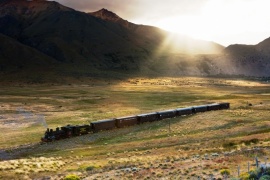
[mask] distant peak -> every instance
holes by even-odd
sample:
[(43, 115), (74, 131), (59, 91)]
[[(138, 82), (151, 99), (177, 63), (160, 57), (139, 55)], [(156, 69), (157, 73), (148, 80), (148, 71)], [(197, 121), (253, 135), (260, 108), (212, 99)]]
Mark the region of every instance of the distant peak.
[(123, 19), (121, 18), (116, 14), (115, 13), (104, 8), (103, 8), (101, 9), (100, 10), (95, 12), (89, 13), (90, 14), (96, 17), (100, 18), (104, 20), (113, 21), (117, 21)]
[(106, 9), (107, 8), (103, 8), (98, 11), (107, 11), (112, 12)]
[(103, 8), (101, 9), (95, 13), (99, 13), (97, 12), (102, 13), (105, 15), (107, 15), (117, 17), (119, 18), (119, 16), (114, 13), (113, 12), (108, 10), (109, 9)]

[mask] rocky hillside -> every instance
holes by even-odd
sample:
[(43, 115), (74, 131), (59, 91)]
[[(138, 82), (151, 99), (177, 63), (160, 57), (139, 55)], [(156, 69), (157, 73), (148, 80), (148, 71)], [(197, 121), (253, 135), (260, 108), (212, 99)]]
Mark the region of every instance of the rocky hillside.
[[(0, 32), (1, 38), (5, 38), (5, 42), (9, 41), (9, 45), (1, 43), (1, 74), (7, 75), (10, 71), (27, 73), (31, 77), (32, 72), (28, 68), (45, 70), (42, 62), (47, 62), (46, 67), (56, 69), (56, 74), (63, 74), (72, 76), (77, 73), (83, 76), (91, 75), (108, 71), (113, 71), (119, 73), (125, 72), (130, 74), (137, 73), (148, 72), (151, 64), (158, 53), (162, 54), (175, 53), (189, 53), (193, 54), (202, 53), (216, 53), (224, 48), (217, 44), (209, 42), (195, 40), (185, 37), (177, 37), (177, 43), (173, 43), (167, 40), (176, 39), (176, 36), (155, 27), (134, 24), (122, 19), (114, 13), (105, 9), (92, 13), (79, 12), (55, 2), (42, 0), (35, 0), (31, 1), (21, 0), (0, 0)], [(29, 57), (33, 50), (35, 52), (33, 56)], [(10, 53), (11, 46), (14, 50)], [(55, 63), (60, 66), (55, 67)], [(18, 51), (15, 49), (24, 49)], [(24, 48), (16, 48), (19, 46)]]
[[(53, 80), (57, 80), (61, 82), (63, 78), (72, 77), (70, 78), (105, 77), (121, 77), (137, 75), (156, 75), (160, 76), (169, 75), (205, 75), (228, 74), (236, 75), (240, 74), (249, 75), (264, 75), (269, 72), (264, 69), (265, 64), (261, 65), (261, 61), (267, 61), (268, 55), (267, 42), (263, 42), (253, 47), (228, 47), (225, 51), (225, 55), (216, 55), (224, 50), (224, 46), (211, 42), (196, 40), (191, 38), (170, 33), (155, 27), (135, 24), (123, 19), (114, 13), (104, 9), (91, 13), (80, 12), (52, 1), (38, 0), (26, 1), (28, 0), (0, 0), (0, 37), (2, 40), (0, 46), (0, 65), (0, 72), (1, 76), (0, 81), (19, 81), (17, 80), (40, 82)], [(256, 65), (248, 63), (253, 60), (247, 60), (243, 57), (247, 55), (246, 50), (256, 62)], [(250, 70), (253, 66), (256, 70)], [(235, 66), (233, 70), (230, 66)]]
[(231, 74), (236, 74), (236, 73), (245, 75), (262, 76), (270, 76), (270, 38), (267, 39), (261, 42), (256, 45), (239, 45), (237, 44), (228, 46), (224, 51), (224, 55), (223, 59), (224, 63), (230, 63), (232, 66), (232, 70)]

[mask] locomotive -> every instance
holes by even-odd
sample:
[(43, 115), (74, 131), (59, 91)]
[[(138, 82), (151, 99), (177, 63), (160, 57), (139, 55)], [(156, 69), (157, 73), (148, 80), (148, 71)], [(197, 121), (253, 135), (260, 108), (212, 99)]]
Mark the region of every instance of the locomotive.
[(148, 122), (152, 122), (169, 118), (173, 118), (179, 116), (189, 115), (208, 111), (217, 110), (230, 109), (230, 103), (222, 102), (223, 103), (218, 103), (203, 105), (184, 108), (181, 108), (150, 113), (143, 114), (132, 116), (96, 121), (86, 125), (67, 125), (59, 128), (59, 127), (55, 130), (51, 129), (47, 129), (44, 135), (41, 139), (42, 142), (48, 142), (82, 135), (90, 133), (95, 133), (100, 131), (109, 130), (131, 126)]

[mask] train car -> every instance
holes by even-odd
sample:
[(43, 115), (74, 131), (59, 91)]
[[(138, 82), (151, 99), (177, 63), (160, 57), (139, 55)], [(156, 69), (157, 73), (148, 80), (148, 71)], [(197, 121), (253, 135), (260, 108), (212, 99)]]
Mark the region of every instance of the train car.
[(219, 103), (220, 107), (221, 110), (225, 109), (229, 109), (230, 107), (230, 103), (224, 102), (223, 103)]
[(117, 128), (121, 128), (129, 126), (132, 126), (138, 124), (138, 117), (136, 116), (127, 116), (129, 117), (125, 117), (117, 118), (116, 121), (116, 126)]
[(218, 110), (220, 109), (220, 104), (216, 103), (212, 104), (208, 104), (207, 106), (207, 110), (209, 111)]
[(76, 125), (78, 126), (74, 126), (73, 129), (73, 135), (76, 136), (87, 134), (91, 132), (92, 130), (91, 126), (89, 125)]
[(91, 123), (91, 127), (94, 133), (95, 132), (107, 130), (111, 130), (116, 128), (116, 120), (114, 119), (109, 119), (107, 120), (103, 120), (92, 122)]
[(192, 107), (194, 112), (195, 113), (206, 112), (207, 110), (207, 105), (203, 105), (199, 106), (196, 106)]
[(162, 120), (163, 119), (176, 117), (177, 112), (175, 111), (177, 110), (167, 110), (165, 111), (157, 112), (159, 115), (159, 119)]
[(193, 108), (178, 108), (177, 110), (176, 108), (177, 116), (189, 115), (194, 113), (194, 112)]
[(91, 131), (92, 133), (92, 129), (90, 125), (78, 125), (74, 126), (70, 125), (65, 126), (61, 127), (61, 131), (62, 130), (65, 132), (66, 136), (70, 137), (73, 136), (77, 136), (90, 133)]
[(159, 120), (159, 114), (155, 112), (155, 113), (142, 114), (137, 116), (138, 118), (138, 120), (139, 124), (147, 122), (151, 122)]

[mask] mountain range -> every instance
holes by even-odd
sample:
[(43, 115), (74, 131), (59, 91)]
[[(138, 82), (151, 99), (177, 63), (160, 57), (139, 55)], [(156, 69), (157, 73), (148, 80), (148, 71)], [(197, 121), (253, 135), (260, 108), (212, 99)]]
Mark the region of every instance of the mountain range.
[(242, 45), (231, 45), (226, 48), (216, 43), (193, 39), (189, 37), (174, 34), (152, 26), (138, 25), (127, 21), (107, 9), (102, 9), (96, 12), (88, 13), (77, 11), (52, 1), (38, 0), (0, 0), (0, 81), (11, 81), (46, 82), (55, 81), (60, 82), (69, 77), (75, 79), (93, 77), (117, 77), (150, 75), (157, 76), (200, 75), (234, 75), (257, 76), (269, 76), (270, 38), (254, 46)]

